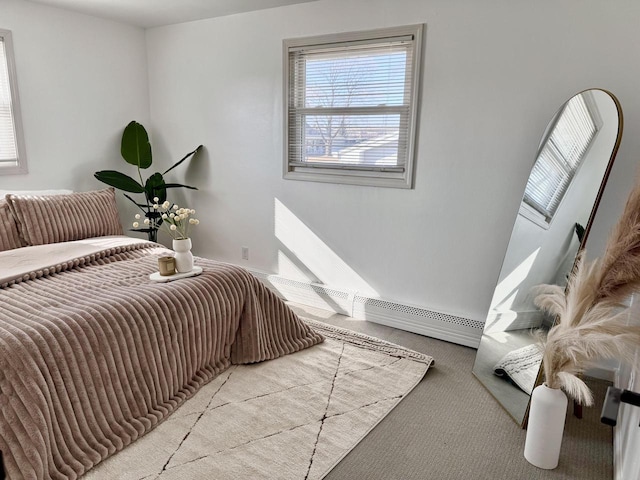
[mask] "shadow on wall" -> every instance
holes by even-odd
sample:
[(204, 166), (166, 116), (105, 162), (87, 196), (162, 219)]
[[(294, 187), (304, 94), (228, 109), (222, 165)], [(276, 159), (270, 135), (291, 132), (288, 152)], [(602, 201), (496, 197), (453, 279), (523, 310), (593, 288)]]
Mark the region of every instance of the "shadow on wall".
[[(377, 292), (288, 208), (277, 198), (274, 201), (274, 234), (279, 244), (278, 259), (278, 274), (283, 277), (308, 282), (354, 291), (360, 294), (375, 297), (380, 296)], [(324, 302), (330, 302), (329, 298), (323, 297)], [(330, 309), (336, 305), (329, 305)]]

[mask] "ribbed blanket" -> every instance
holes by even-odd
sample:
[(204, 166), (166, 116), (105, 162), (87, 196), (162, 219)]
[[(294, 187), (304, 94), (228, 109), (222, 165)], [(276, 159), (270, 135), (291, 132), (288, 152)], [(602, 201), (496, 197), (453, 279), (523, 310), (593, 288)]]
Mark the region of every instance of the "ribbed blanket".
[[(74, 479), (112, 454), (120, 450), (155, 427), (202, 386), (232, 364), (251, 363), (275, 358), (321, 342), (323, 337), (309, 328), (275, 295), (244, 269), (199, 258), (195, 263), (204, 268), (202, 275), (167, 283), (153, 283), (147, 276), (157, 270), (157, 257), (168, 252), (146, 241), (126, 244), (87, 253), (85, 246), (78, 249), (82, 254), (62, 261), (51, 253), (46, 257), (55, 261), (33, 269), (33, 261), (22, 261), (15, 256), (0, 257), (0, 446), (9, 479)], [(14, 269), (24, 262), (33, 270), (17, 273)], [(10, 262), (14, 271), (8, 275)]]

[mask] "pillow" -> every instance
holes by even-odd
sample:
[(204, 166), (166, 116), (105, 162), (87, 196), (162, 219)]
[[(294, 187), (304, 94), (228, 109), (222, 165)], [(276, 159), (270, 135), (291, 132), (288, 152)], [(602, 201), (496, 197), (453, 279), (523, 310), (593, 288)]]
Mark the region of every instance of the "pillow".
[(29, 195), (25, 196), (12, 194), (5, 196), (17, 222), (21, 237), (29, 245), (39, 245), (77, 240), (87, 238), (111, 235), (122, 235), (123, 231), (119, 221), (114, 188), (108, 188), (103, 190), (57, 195)]
[(0, 251), (9, 250), (26, 246), (26, 244), (20, 237), (17, 224), (12, 214), (8, 203), (4, 199), (0, 198)]

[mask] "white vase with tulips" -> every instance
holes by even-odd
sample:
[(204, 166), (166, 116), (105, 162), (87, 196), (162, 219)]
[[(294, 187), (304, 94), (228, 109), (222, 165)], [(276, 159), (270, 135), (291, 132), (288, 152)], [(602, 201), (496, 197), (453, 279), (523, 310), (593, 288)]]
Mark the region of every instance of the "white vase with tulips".
[[(191, 252), (192, 244), (189, 232), (191, 227), (199, 224), (199, 220), (193, 217), (196, 213), (194, 209), (184, 208), (166, 201), (159, 205), (157, 196), (154, 201), (153, 209), (160, 214), (158, 220), (147, 218), (144, 219), (144, 224), (166, 231), (172, 238), (172, 245), (175, 253), (176, 269), (178, 273), (186, 273), (193, 270), (193, 256)], [(134, 228), (139, 228), (139, 221), (133, 223)], [(136, 221), (141, 218), (140, 214), (136, 214)], [(152, 221), (156, 225), (151, 225)]]

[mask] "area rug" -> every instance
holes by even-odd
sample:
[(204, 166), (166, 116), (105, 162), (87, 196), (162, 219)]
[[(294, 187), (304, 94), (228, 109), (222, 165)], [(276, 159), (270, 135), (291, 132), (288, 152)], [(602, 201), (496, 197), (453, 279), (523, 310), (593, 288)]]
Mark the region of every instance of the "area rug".
[(325, 336), (326, 342), (300, 352), (262, 363), (232, 367), (206, 385), (171, 416), (148, 434), (90, 471), (83, 478), (89, 480), (138, 480), (205, 479), (210, 480), (265, 479), (292, 480), (321, 479), (420, 382), (433, 361), (431, 357), (378, 339), (311, 320), (304, 320)]
[(494, 373), (499, 376), (510, 379), (516, 385), (526, 393), (531, 394), (541, 365), (543, 354), (542, 348), (539, 344), (535, 343), (509, 352), (498, 362), (494, 368)]

